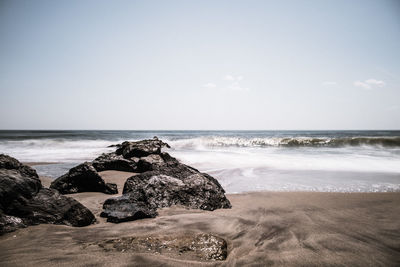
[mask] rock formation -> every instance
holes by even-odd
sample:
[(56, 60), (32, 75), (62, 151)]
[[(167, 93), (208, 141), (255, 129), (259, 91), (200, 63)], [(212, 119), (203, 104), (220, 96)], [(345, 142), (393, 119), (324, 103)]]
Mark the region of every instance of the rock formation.
[(104, 203), (102, 217), (107, 217), (109, 222), (119, 222), (144, 218), (155, 217), (157, 214), (156, 209), (173, 205), (182, 205), (187, 207), (208, 210), (213, 210), (221, 208), (230, 208), (231, 204), (224, 194), (225, 192), (217, 180), (209, 175), (181, 163), (167, 153), (161, 151), (162, 147), (169, 147), (167, 144), (155, 138), (136, 142), (125, 142), (120, 145), (114, 155), (122, 155), (125, 159), (135, 163), (136, 172), (141, 173), (128, 178), (124, 186), (123, 192), (123, 196), (109, 199)]
[(85, 207), (77, 201), (71, 198), (61, 195), (56, 190), (43, 188), (36, 171), (30, 167), (22, 164), (17, 160), (4, 154), (0, 154), (0, 234), (7, 232), (13, 231), (19, 228), (41, 223), (64, 224), (72, 226), (87, 226), (95, 221), (94, 215)]

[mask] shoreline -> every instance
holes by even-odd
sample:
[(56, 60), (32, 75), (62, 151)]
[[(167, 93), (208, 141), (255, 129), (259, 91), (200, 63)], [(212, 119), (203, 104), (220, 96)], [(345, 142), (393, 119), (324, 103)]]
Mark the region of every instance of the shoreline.
[[(213, 211), (193, 210), (175, 206), (158, 210), (160, 215), (153, 219), (146, 219), (116, 224), (106, 222), (105, 218), (99, 217), (104, 200), (114, 196), (93, 192), (67, 195), (78, 200), (93, 212), (97, 220), (95, 224), (80, 228), (58, 225), (43, 224), (22, 229), (0, 237), (0, 266), (21, 266), (27, 263), (34, 266), (83, 266), (88, 265), (105, 266), (111, 263), (114, 266), (139, 265), (174, 266), (226, 266), (251, 264), (266, 265), (274, 264), (287, 266), (308, 265), (336, 265), (359, 266), (374, 265), (395, 266), (400, 264), (400, 192), (363, 193), (295, 192), (256, 192), (226, 195), (232, 204), (232, 209), (220, 209)], [(112, 239), (127, 237), (149, 237), (162, 235), (177, 236), (184, 234), (190, 235), (196, 233), (209, 233), (225, 239), (228, 245), (228, 258), (224, 261), (200, 261), (193, 259), (184, 258), (179, 254), (168, 255), (153, 253), (107, 251), (95, 244)], [(105, 171), (100, 174), (106, 182), (116, 182), (120, 193), (125, 180), (133, 173), (114, 171)], [(41, 177), (45, 187), (50, 178)]]

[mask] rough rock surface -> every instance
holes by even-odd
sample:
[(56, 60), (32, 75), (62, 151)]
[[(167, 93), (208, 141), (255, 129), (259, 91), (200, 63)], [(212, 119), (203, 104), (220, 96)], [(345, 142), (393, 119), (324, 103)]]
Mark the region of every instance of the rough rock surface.
[(69, 170), (69, 172), (63, 175), (52, 182), (50, 188), (57, 189), (60, 193), (65, 194), (84, 192), (102, 192), (108, 194), (116, 194), (118, 193), (116, 184), (107, 184), (100, 176), (97, 172), (95, 168), (90, 163), (86, 162)]
[(115, 251), (127, 253), (131, 252), (148, 253), (156, 253), (175, 258), (180, 258), (192, 260), (215, 261), (225, 260), (227, 256), (227, 244), (225, 240), (217, 236), (205, 233), (193, 234), (187, 233), (189, 234), (173, 235), (148, 236), (144, 237), (127, 237), (116, 239), (111, 239), (93, 243), (93, 245), (97, 245), (107, 251)]
[(141, 173), (127, 179), (123, 191), (123, 196), (110, 199), (105, 202), (102, 216), (108, 218), (108, 221), (117, 222), (152, 217), (156, 216), (156, 209), (173, 205), (182, 205), (191, 208), (209, 210), (213, 210), (221, 208), (232, 208), (229, 200), (225, 197), (224, 190), (216, 179), (191, 167), (181, 163), (167, 153), (161, 151), (161, 147), (169, 147), (168, 145), (157, 138), (135, 142), (125, 142), (119, 145), (115, 154), (121, 155), (131, 161), (136, 163), (136, 172)]
[(108, 170), (114, 170), (135, 172), (137, 169), (137, 162), (134, 161), (130, 159), (125, 159), (122, 155), (118, 155), (115, 153), (110, 153), (108, 154), (103, 154), (94, 160), (92, 163), (93, 166), (98, 172)]
[(29, 225), (43, 223), (64, 224), (74, 226), (85, 226), (93, 223), (95, 219), (93, 214), (85, 207), (77, 201), (71, 198), (61, 195), (55, 190), (43, 188), (36, 171), (28, 166), (22, 164), (14, 158), (1, 154), (0, 157), (0, 234), (16, 230), (18, 228), (25, 227)]
[(171, 147), (166, 143), (162, 142), (162, 141), (155, 137), (155, 138), (151, 139), (134, 142), (129, 142), (127, 141), (122, 143), (116, 151), (117, 156), (118, 155), (123, 155), (124, 158), (139, 157), (143, 157), (147, 156), (151, 154), (160, 154), (163, 147)]
[(134, 195), (126, 194), (122, 196), (117, 198), (111, 198), (106, 200), (103, 206), (104, 210), (100, 215), (102, 217), (106, 217), (108, 222), (118, 223), (120, 222), (129, 221), (146, 218), (154, 218), (157, 214), (156, 209), (149, 206), (147, 202), (137, 198), (138, 197)]

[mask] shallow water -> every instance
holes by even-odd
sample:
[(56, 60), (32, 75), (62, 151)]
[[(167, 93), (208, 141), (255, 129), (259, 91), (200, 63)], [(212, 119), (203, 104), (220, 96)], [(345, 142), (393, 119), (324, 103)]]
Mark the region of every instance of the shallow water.
[(128, 140), (138, 140), (157, 136), (170, 144), (172, 148), (167, 151), (183, 162), (215, 176), (229, 193), (269, 190), (274, 191), (326, 191), (349, 192), (371, 192), (400, 191), (400, 131), (0, 131), (0, 152), (11, 155), (24, 162), (56, 162), (57, 164), (35, 166), (40, 175), (57, 177), (73, 166), (88, 160), (92, 160), (102, 153), (115, 150), (106, 146)]

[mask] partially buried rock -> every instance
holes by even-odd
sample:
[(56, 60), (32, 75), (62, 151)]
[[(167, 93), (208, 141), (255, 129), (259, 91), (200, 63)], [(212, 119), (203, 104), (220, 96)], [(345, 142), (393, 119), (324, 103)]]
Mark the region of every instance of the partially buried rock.
[(77, 201), (71, 198), (61, 195), (55, 190), (43, 188), (41, 183), (35, 170), (28, 166), (22, 164), (14, 158), (1, 154), (0, 157), (0, 234), (16, 230), (16, 229), (30, 225), (42, 223), (63, 224), (74, 226), (87, 226), (95, 221), (94, 215), (85, 207)]
[(225, 260), (227, 256), (227, 244), (225, 240), (217, 236), (206, 233), (193, 234), (188, 233), (178, 235), (172, 234), (155, 236), (133, 237), (126, 237), (95, 242), (94, 245), (97, 245), (107, 251), (115, 251), (127, 253), (157, 253), (175, 258), (180, 258), (190, 260), (217, 261)]
[(154, 218), (157, 214), (156, 209), (151, 207), (145, 200), (139, 199), (134, 195), (127, 194), (117, 198), (111, 198), (106, 200), (103, 206), (104, 210), (100, 216), (102, 217), (106, 217), (108, 222), (118, 223), (126, 221), (129, 221), (146, 218)]
[(85, 162), (69, 170), (69, 172), (63, 175), (52, 182), (50, 188), (57, 189), (60, 193), (65, 194), (77, 193), (82, 192), (102, 192), (108, 194), (116, 194), (118, 193), (116, 184), (109, 184), (105, 182), (97, 172), (95, 168), (89, 163)]

